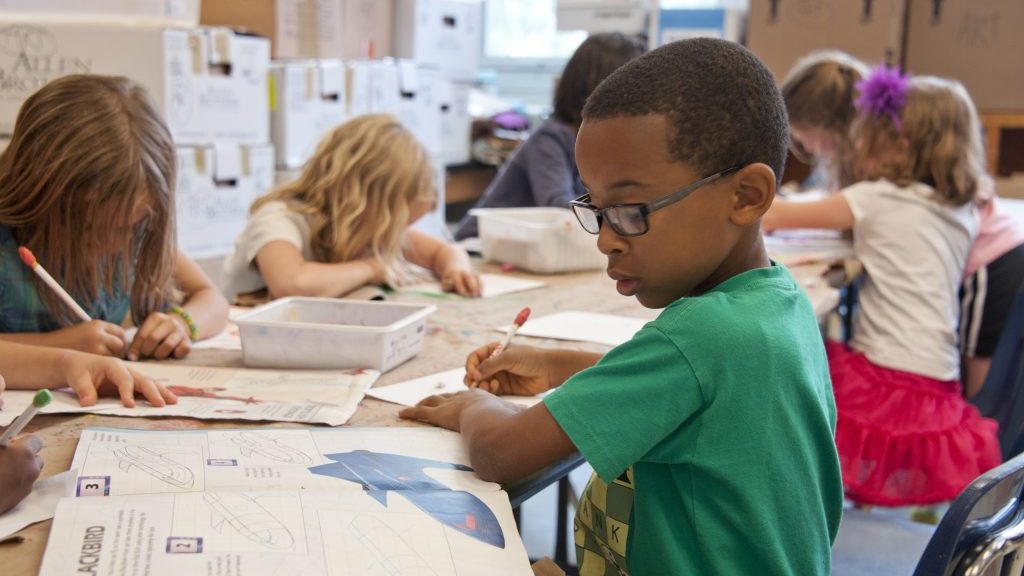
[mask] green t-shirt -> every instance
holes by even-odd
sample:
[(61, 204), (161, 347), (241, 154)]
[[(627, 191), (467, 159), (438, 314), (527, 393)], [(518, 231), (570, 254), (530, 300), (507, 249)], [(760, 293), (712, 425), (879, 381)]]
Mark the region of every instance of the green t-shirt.
[(836, 414), (823, 344), (811, 305), (786, 268), (776, 265), (736, 275), (705, 294), (675, 301), (628, 342), (610, 351), (597, 365), (574, 376), (543, 401), (551, 413), (596, 472), (582, 497), (575, 522), (578, 564), (581, 576), (629, 574), (829, 575), (831, 545), (839, 525), (843, 498), (839, 464), (833, 437)]

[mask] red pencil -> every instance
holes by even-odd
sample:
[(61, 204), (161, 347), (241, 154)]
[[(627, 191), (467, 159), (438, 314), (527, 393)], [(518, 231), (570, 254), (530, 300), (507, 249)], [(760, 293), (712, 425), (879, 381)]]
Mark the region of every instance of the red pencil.
[(512, 325), (510, 325), (502, 342), (495, 348), (490, 357), (493, 357), (499, 354), (507, 348), (510, 344), (512, 339), (518, 330), (525, 322), (528, 318), (531, 312), (530, 307), (525, 307), (517, 315)]

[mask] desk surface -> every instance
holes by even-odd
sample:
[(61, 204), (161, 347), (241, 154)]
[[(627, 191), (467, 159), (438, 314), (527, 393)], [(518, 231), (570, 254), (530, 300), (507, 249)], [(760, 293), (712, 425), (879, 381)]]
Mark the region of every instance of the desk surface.
[[(530, 306), (535, 317), (566, 310), (581, 310), (654, 319), (659, 311), (644, 308), (633, 298), (624, 298), (616, 293), (613, 282), (603, 272), (596, 272), (538, 277), (549, 284), (546, 288), (484, 300), (469, 300), (450, 296), (434, 297), (412, 294), (395, 295), (394, 300), (414, 302), (429, 302), (439, 309), (429, 320), (423, 349), (417, 357), (381, 376), (375, 386), (387, 385), (463, 365), (466, 356), (476, 347), (501, 336), (490, 328), (508, 323), (523, 306)], [(69, 469), (82, 428), (99, 426), (159, 430), (256, 426), (295, 427), (302, 424), (232, 421), (206, 421), (183, 418), (128, 418), (88, 415), (49, 415), (36, 417), (25, 431), (39, 436), (43, 442), (44, 477)], [(50, 528), (50, 520), (26, 528), (18, 534), (25, 539), (21, 544), (0, 544), (0, 565), (5, 573), (20, 575), (38, 573)], [(416, 426), (420, 424), (397, 419), (398, 406), (366, 397), (346, 426)], [(801, 266), (792, 270), (804, 286), (820, 319), (837, 306), (838, 294), (818, 279), (822, 266)], [(241, 353), (199, 349), (180, 362), (208, 366), (242, 366)], [(522, 337), (524, 343), (539, 346), (605, 352), (606, 347), (594, 344), (555, 341)], [(559, 479), (541, 473), (538, 478), (546, 484)], [(497, 267), (482, 264), (481, 271), (496, 272)]]

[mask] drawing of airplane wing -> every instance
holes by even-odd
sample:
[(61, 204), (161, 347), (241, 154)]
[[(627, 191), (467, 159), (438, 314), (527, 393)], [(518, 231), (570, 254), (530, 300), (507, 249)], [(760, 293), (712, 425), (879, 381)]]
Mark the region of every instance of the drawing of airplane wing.
[(460, 491), (443, 490), (441, 491), (403, 491), (398, 493), (411, 502), (415, 506), (443, 524), (477, 540), (504, 550), (505, 540), (502, 529), (496, 517), (486, 504), (471, 493)]
[(368, 568), (368, 573), (392, 576), (436, 576), (436, 573), (416, 551), (389, 526), (377, 518), (360, 514), (349, 525), (349, 529), (356, 538), (364, 550), (368, 551), (375, 559), (375, 564)]
[(248, 540), (264, 547), (278, 550), (291, 549), (295, 543), (292, 533), (279, 519), (268, 511), (253, 498), (245, 494), (233, 493), (203, 493), (203, 499), (210, 508), (214, 527), (221, 531), (225, 523)]
[(468, 466), (446, 462), (394, 454), (373, 452), (365, 450), (357, 450), (349, 452), (324, 455), (334, 463), (310, 467), (312, 473), (339, 478), (361, 484), (365, 490), (443, 490), (448, 488), (423, 472), (427, 468), (473, 471)]
[(118, 461), (119, 468), (126, 472), (133, 467), (167, 484), (184, 489), (191, 489), (194, 485), (194, 474), (191, 469), (146, 447), (132, 446), (125, 446), (114, 450), (114, 454)]
[(305, 453), (280, 442), (272, 438), (268, 438), (261, 435), (249, 432), (240, 432), (230, 438), (236, 444), (243, 456), (250, 457), (254, 454), (279, 462), (308, 466), (313, 463), (313, 459)]

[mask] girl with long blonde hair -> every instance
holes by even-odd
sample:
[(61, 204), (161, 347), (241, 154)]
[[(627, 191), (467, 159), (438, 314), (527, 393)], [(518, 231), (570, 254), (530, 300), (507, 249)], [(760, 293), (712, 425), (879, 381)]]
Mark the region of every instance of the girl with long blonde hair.
[(848, 345), (829, 341), (826, 346), (838, 415), (836, 437), (846, 494), (857, 503), (888, 506), (927, 505), (954, 499), (970, 481), (1002, 461), (994, 422), (984, 418), (962, 398), (957, 330), (960, 307), (957, 296), (970, 248), (979, 228), (976, 199), (989, 185), (984, 169), (978, 116), (964, 87), (955, 81), (929, 77), (908, 78), (894, 70), (880, 67), (858, 85), (857, 116), (852, 125), (852, 166), (860, 181), (828, 199), (810, 203), (776, 202), (763, 220), (765, 228), (828, 228), (853, 231), (854, 251), (866, 270), (854, 319), (854, 334)]
[[(175, 249), (174, 198), (176, 159), (172, 138), (146, 91), (127, 78), (90, 75), (70, 75), (53, 81), (28, 98), (19, 111), (11, 141), (0, 161), (0, 339), (26, 344), (68, 348), (99, 354), (140, 358), (182, 357), (190, 352), (191, 341), (219, 333), (227, 322), (227, 302), (196, 264)], [(18, 247), (26, 246), (94, 320), (82, 322), (19, 258)], [(139, 329), (129, 348), (123, 326), (129, 315)], [(175, 289), (184, 295), (180, 305), (175, 299)]]
[(404, 260), (427, 269), (437, 276), (445, 289), (463, 295), (480, 296), (480, 278), (472, 271), (467, 254), (460, 248), (409, 227), (436, 206), (437, 194), (428, 156), (420, 144), (395, 118), (385, 115), (365, 115), (346, 122), (326, 135), (296, 181), (283, 185), (254, 203), (250, 219), (237, 241), (234, 254), (226, 261), (227, 291), (231, 298), (267, 291), (270, 297), (299, 296), (340, 297), (368, 284), (394, 283), (395, 262)]

